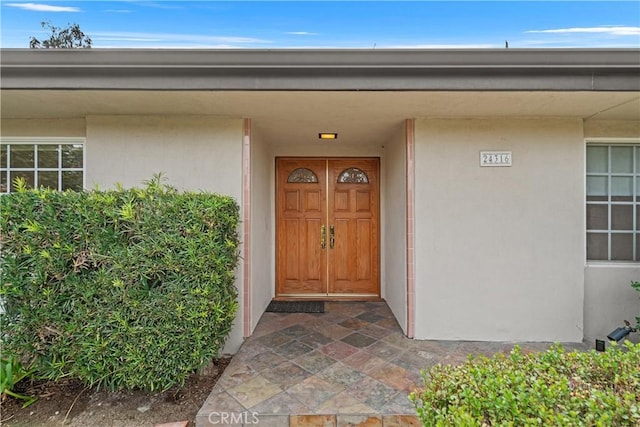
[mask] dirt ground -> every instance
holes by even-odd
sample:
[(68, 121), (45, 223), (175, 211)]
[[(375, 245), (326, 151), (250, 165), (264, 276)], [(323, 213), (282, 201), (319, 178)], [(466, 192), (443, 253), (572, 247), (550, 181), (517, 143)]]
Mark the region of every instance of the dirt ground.
[(194, 426), (196, 415), (218, 379), (230, 361), (229, 356), (216, 360), (200, 374), (195, 374), (189, 377), (182, 388), (171, 389), (162, 393), (147, 393), (139, 391), (115, 392), (88, 390), (79, 382), (70, 380), (55, 382), (36, 382), (24, 381), (19, 384), (16, 391), (30, 395), (40, 396), (36, 402), (24, 409), (21, 408), (22, 402), (12, 398), (5, 399), (0, 406), (0, 425), (4, 426), (37, 427), (41, 426), (102, 427), (152, 427), (156, 424), (189, 420), (189, 426)]

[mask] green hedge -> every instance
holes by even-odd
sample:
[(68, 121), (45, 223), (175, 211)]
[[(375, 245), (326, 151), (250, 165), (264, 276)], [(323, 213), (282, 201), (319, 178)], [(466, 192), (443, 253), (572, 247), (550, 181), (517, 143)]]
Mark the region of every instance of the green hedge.
[(603, 353), (595, 352), (567, 352), (559, 345), (553, 346), (546, 352), (525, 354), (517, 347), (507, 356), (499, 354), (490, 359), (483, 357), (469, 360), (466, 364), (456, 367), (435, 365), (429, 372), (423, 372), (425, 388), (411, 394), (410, 398), (415, 404), (419, 418), (425, 426), (634, 426), (640, 425), (640, 345), (626, 342), (624, 348), (613, 347)]
[(234, 272), (238, 257), (238, 206), (230, 197), (200, 193), (181, 193), (161, 183), (156, 176), (141, 189), (81, 192), (60, 192), (20, 189), (18, 193), (0, 196), (1, 282), (0, 294), (4, 302), (4, 313), (0, 314), (3, 354), (14, 354), (31, 365), (35, 373), (47, 378), (75, 377), (92, 386), (114, 389), (166, 389), (175, 384), (183, 384), (186, 377), (217, 355), (230, 331), (237, 309), (237, 291), (234, 285)]

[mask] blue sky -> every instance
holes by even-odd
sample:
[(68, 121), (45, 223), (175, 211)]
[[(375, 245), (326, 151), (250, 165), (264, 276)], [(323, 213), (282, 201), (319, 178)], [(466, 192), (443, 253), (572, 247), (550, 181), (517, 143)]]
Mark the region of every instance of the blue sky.
[(44, 19), (59, 27), (76, 22), (92, 39), (95, 48), (412, 48), (503, 48), (507, 39), (510, 48), (623, 47), (640, 47), (640, 1), (447, 1), (443, 2), (429, 1), (390, 2), (382, 1), (172, 1), (132, 1), (0, 0), (1, 47), (28, 47), (30, 36), (45, 38), (47, 33), (39, 26)]

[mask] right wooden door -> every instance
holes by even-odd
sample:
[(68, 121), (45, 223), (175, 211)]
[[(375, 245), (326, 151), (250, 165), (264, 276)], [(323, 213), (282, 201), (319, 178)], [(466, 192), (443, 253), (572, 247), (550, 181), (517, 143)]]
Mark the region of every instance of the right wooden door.
[(328, 161), (328, 220), (330, 243), (328, 254), (328, 294), (379, 295), (378, 205), (378, 159), (333, 159)]

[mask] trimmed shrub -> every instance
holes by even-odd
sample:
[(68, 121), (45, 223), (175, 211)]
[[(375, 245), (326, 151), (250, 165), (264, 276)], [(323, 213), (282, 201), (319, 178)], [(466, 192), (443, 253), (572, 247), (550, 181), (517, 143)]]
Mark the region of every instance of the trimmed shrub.
[(0, 293), (5, 312), (0, 315), (3, 351), (17, 356), (32, 367), (34, 373), (45, 378), (74, 377), (92, 386), (113, 389), (167, 389), (176, 384), (183, 384), (186, 377), (215, 357), (223, 346), (237, 311), (237, 291), (234, 285), (234, 272), (238, 257), (238, 206), (230, 197), (201, 193), (180, 193), (155, 177), (142, 189), (81, 192), (60, 192), (20, 189), (17, 193), (0, 196), (0, 237), (2, 245)]
[(606, 352), (565, 352), (561, 345), (553, 345), (547, 352), (523, 354), (517, 345), (509, 355), (499, 354), (490, 359), (485, 357), (473, 359), (458, 367), (436, 365), (428, 372), (423, 372), (425, 387), (409, 395), (424, 426), (530, 426), (534, 425), (585, 426), (634, 426), (640, 424), (640, 344), (635, 345), (627, 341), (624, 349), (614, 345)]

